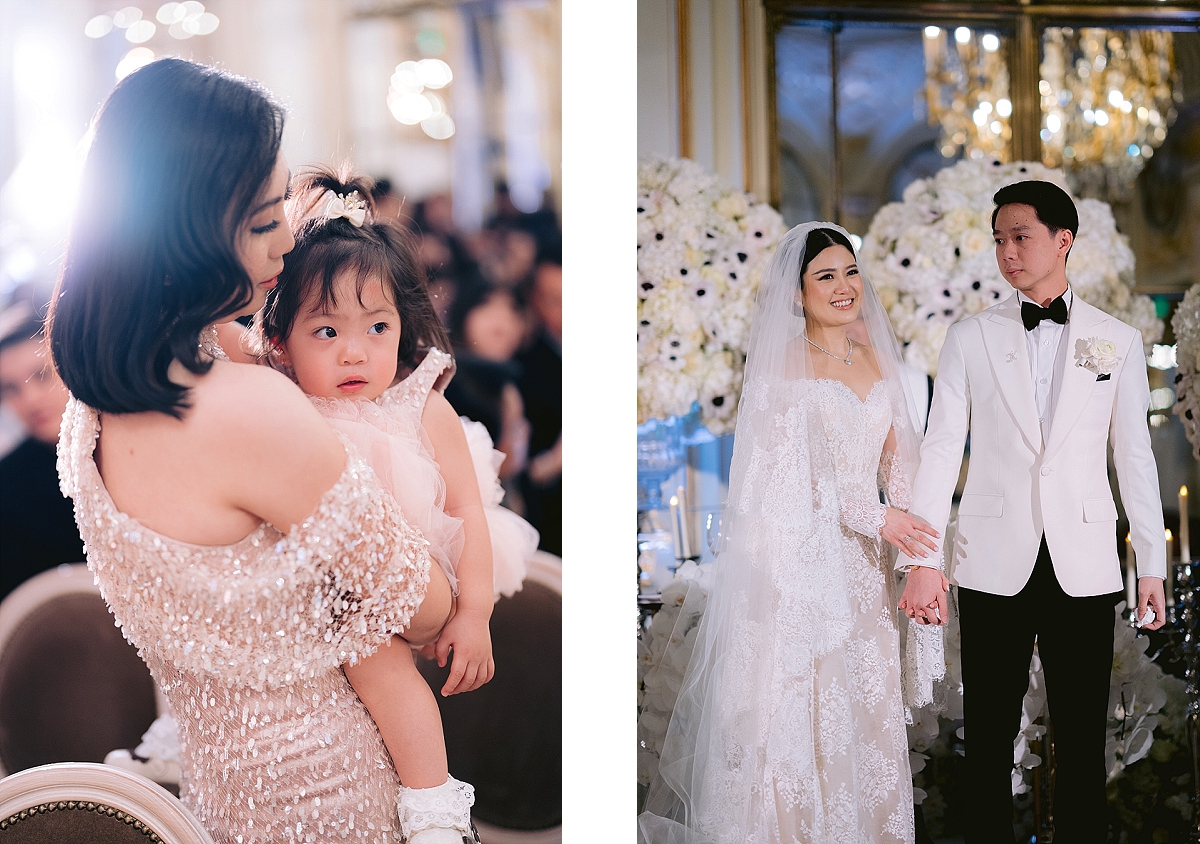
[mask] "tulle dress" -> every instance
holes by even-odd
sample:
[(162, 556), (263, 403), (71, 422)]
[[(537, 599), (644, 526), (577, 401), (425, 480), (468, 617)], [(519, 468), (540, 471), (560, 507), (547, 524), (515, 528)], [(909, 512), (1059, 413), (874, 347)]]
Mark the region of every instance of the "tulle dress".
[(63, 418), (58, 465), (62, 490), (72, 500), (91, 571), (122, 632), (137, 648), (178, 718), (181, 769), (180, 797), (219, 844), (252, 844), (256, 842), (401, 841), (397, 811), (400, 783), (378, 729), (341, 670), (342, 663), (367, 656), (404, 629), (424, 596), (431, 564), (427, 544), (352, 445), (343, 439), (347, 466), (308, 518), (285, 534), (265, 522), (233, 545), (199, 546), (158, 534), (116, 508), (93, 461), (100, 423), (97, 411), (71, 398)]
[[(406, 518), (420, 529), (430, 544), (430, 557), (441, 567), (457, 594), (455, 568), (464, 542), (461, 521), (444, 513), (446, 489), (421, 421), (428, 396), (441, 374), (453, 364), (451, 356), (437, 349), (430, 349), (415, 371), (373, 401), (345, 398), (308, 397), (333, 428), (354, 444), (399, 503)], [(508, 596), (520, 589), (526, 573), (527, 560), (538, 547), (538, 533), (526, 520), (500, 505), (504, 493), (496, 474), (504, 456), (493, 448), (487, 429), (479, 423), (460, 417), (471, 453), (491, 538), (494, 594)]]

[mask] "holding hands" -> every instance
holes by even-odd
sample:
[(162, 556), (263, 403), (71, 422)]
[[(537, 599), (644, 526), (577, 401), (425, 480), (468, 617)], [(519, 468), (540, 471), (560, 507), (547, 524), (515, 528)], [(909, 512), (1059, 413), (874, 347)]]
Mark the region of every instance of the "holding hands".
[(946, 595), (950, 582), (940, 570), (926, 566), (914, 566), (908, 574), (904, 591), (898, 605), (905, 613), (908, 618), (916, 620), (920, 624), (929, 624), (944, 625), (948, 616), (948, 609)]

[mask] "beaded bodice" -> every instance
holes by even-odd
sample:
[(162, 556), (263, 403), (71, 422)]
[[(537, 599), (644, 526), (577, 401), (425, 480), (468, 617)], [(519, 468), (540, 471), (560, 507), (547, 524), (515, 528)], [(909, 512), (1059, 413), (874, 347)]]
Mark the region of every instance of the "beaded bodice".
[(59, 472), (63, 493), (74, 499), (76, 518), (97, 583), (124, 634), (138, 649), (174, 709), (180, 727), (181, 797), (218, 842), (361, 840), (398, 841), (396, 809), (399, 782), (376, 727), (341, 671), (341, 664), (368, 655), (405, 627), (424, 596), (430, 562), (425, 538), (405, 521), (395, 500), (383, 492), (371, 469), (348, 442), (346, 468), (309, 517), (285, 534), (265, 522), (233, 545), (198, 546), (160, 535), (115, 508), (92, 457), (100, 428), (98, 413), (72, 398), (66, 410), (59, 447)]

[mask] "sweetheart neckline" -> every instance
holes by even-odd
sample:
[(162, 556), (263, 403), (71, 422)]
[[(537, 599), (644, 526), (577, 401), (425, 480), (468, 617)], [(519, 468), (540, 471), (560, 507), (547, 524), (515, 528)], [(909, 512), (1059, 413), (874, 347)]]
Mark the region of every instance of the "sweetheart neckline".
[(844, 387), (857, 399), (859, 403), (865, 405), (871, 398), (877, 388), (881, 385), (885, 383), (883, 379), (876, 381), (865, 397), (860, 397), (855, 390), (843, 381), (838, 379), (826, 378), (811, 379), (816, 382), (822, 382), (838, 384)]

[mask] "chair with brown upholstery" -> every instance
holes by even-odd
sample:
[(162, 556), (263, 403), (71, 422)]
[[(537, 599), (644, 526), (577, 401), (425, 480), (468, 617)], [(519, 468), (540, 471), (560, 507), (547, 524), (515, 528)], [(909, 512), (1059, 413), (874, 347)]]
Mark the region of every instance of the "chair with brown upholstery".
[(123, 638), (84, 563), (45, 571), (15, 589), (0, 606), (0, 775), (55, 762), (101, 762), (112, 749), (134, 747), (156, 716), (156, 690), (151, 675), (133, 647)]
[(0, 780), (0, 839), (7, 844), (44, 844), (48, 842), (75, 842), (79, 844), (213, 844), (212, 839), (179, 800), (151, 781), (121, 769), (95, 763), (60, 763), (27, 769)]
[(561, 659), (561, 558), (539, 551), (529, 563), (529, 572), (521, 590), (497, 603), (490, 622), (496, 675), (490, 683), (475, 691), (444, 698), (438, 692), (444, 683), (450, 668), (439, 668), (435, 661), (419, 660), (420, 669), (435, 692), (442, 713), (450, 772), (475, 787), (476, 801), (472, 814), (483, 844), (554, 844), (561, 841), (562, 796), (561, 735), (562, 664)]

